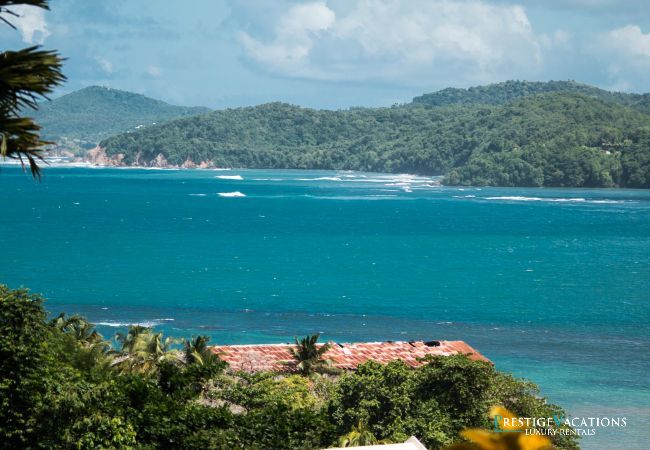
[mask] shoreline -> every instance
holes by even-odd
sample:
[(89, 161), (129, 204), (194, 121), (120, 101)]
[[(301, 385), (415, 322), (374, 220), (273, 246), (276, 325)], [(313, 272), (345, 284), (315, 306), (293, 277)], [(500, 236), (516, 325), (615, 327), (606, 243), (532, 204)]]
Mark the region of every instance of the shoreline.
[[(399, 176), (422, 177), (431, 178), (433, 182), (437, 183), (437, 187), (478, 189), (486, 188), (503, 189), (568, 190), (572, 189), (606, 191), (648, 191), (650, 188), (620, 187), (556, 186), (503, 186), (481, 185), (459, 185), (442, 183), (443, 175), (426, 175), (413, 173), (395, 172), (378, 172), (342, 169), (283, 168), (213, 167), (204, 167), (196, 166), (190, 167), (170, 165), (166, 166), (122, 165), (98, 164), (87, 161), (69, 162), (55, 162), (46, 160), (42, 168), (95, 169), (138, 170), (159, 171), (187, 171), (223, 172), (251, 170), (270, 171), (299, 171), (356, 173)], [(20, 161), (0, 160), (0, 167), (22, 167)]]

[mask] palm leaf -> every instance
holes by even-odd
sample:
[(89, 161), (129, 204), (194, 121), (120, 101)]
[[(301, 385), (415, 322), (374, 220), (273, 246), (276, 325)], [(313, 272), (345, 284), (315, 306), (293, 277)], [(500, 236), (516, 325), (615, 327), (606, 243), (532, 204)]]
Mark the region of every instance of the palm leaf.
[[(0, 157), (18, 159), (24, 169), (27, 164), (33, 176), (40, 179), (40, 170), (38, 162), (43, 161), (42, 148), (51, 143), (40, 139), (40, 128), (31, 118), (22, 116), (25, 109), (37, 109), (39, 100), (48, 98), (54, 88), (66, 79), (62, 72), (63, 59), (55, 51), (41, 50), (39, 46), (33, 46), (21, 50), (0, 52)], [(18, 14), (11, 10), (12, 6), (23, 4), (48, 9), (48, 2), (44, 0), (0, 0), (0, 19), (13, 28), (15, 27), (6, 16), (18, 17)]]

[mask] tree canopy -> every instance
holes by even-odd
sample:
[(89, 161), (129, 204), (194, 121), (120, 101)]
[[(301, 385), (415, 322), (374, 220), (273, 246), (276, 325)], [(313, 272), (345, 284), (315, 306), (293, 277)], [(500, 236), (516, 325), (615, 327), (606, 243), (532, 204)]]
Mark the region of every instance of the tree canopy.
[(176, 106), (138, 94), (101, 86), (90, 86), (52, 100), (39, 103), (38, 110), (30, 111), (30, 115), (42, 126), (42, 133), (46, 139), (69, 145), (75, 143), (82, 148), (96, 145), (100, 140), (116, 134), (132, 131), (177, 118), (201, 114), (210, 111), (208, 108)]
[[(122, 164), (130, 165), (151, 165), (163, 160), (172, 165), (206, 162), (219, 167), (333, 169), (412, 173), (430, 175), (445, 175), (444, 183), (454, 185), (612, 187), (650, 187), (650, 147), (648, 141), (650, 118), (641, 104), (645, 97), (611, 93), (575, 83), (573, 90), (540, 89), (547, 84), (532, 84), (536, 89), (525, 89), (527, 84), (521, 82), (513, 86), (507, 83), (482, 91), (478, 102), (454, 95), (449, 102), (438, 101), (432, 106), (423, 101), (386, 108), (358, 108), (336, 111), (308, 109), (281, 103), (216, 111), (198, 116), (174, 120), (165, 124), (106, 139), (100, 143), (110, 157), (123, 156)], [(512, 90), (530, 93), (520, 95), (508, 94)]]
[[(304, 376), (292, 374), (233, 372), (209, 350), (205, 336), (180, 342), (145, 327), (133, 327), (116, 337), (116, 345), (103, 339), (83, 317), (62, 315), (49, 319), (40, 296), (0, 285), (0, 448), (125, 449), (309, 449), (368, 442), (402, 442), (413, 434), (432, 450), (457, 442), (461, 431), (468, 428), (490, 429), (490, 408), (497, 404), (522, 417), (546, 417), (565, 414), (559, 406), (545, 402), (534, 384), (497, 371), (491, 363), (470, 360), (466, 355), (432, 357), (416, 370), (397, 360), (386, 365), (368, 362), (347, 373)], [(577, 437), (558, 434), (552, 441), (558, 449), (577, 449)], [(304, 345), (312, 348), (315, 340)]]

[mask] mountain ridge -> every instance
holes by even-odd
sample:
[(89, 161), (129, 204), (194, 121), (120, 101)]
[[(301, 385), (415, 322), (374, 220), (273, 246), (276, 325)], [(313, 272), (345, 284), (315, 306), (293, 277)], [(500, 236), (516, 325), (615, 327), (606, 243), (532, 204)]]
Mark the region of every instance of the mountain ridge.
[(646, 111), (647, 95), (614, 93), (573, 82), (507, 82), (480, 88), (449, 92), (444, 90), (432, 94), (439, 104), (420, 101), (380, 108), (353, 108), (335, 111), (305, 108), (278, 102), (249, 107), (213, 111), (203, 115), (179, 119), (135, 132), (111, 137), (99, 143), (104, 158), (118, 165), (160, 165), (180, 167), (207, 167), (337, 169), (444, 175), (444, 183), (458, 185), (591, 187), (650, 187), (650, 116)]
[(129, 131), (134, 131), (139, 127), (144, 127), (181, 117), (209, 112), (209, 108), (177, 106), (139, 94), (107, 87), (90, 86), (57, 98), (39, 103), (39, 109), (26, 111), (26, 115), (34, 118), (42, 126), (42, 134), (45, 139), (68, 145), (75, 143), (82, 146), (91, 147), (109, 136)]
[(510, 81), (476, 88), (443, 90), (417, 97), (410, 103), (388, 107), (335, 110), (312, 109), (278, 102), (246, 107), (226, 109), (182, 117), (102, 139), (87, 159), (94, 164), (124, 166), (337, 169), (444, 175), (444, 183), (459, 185), (590, 187), (650, 187), (650, 97), (646, 94), (614, 93), (576, 82), (540, 82)]
[(629, 93), (610, 91), (573, 80), (553, 80), (545, 82), (533, 81), (508, 80), (503, 82), (465, 88), (448, 88), (414, 97), (411, 103), (420, 105), (435, 106), (441, 106), (455, 104), (482, 104), (503, 105), (517, 98), (536, 94), (556, 92), (565, 92), (576, 93), (616, 103), (632, 106), (639, 106), (646, 112), (650, 112), (647, 108), (650, 104), (649, 100), (650, 94)]

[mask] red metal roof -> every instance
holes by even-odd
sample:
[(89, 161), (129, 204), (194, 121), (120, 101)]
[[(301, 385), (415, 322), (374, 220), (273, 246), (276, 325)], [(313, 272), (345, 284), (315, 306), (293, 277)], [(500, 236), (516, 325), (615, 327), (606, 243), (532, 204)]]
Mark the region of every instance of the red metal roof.
[[(459, 353), (468, 354), (473, 360), (490, 361), (463, 341), (397, 341), (395, 342), (340, 343), (330, 343), (331, 347), (324, 355), (324, 359), (330, 359), (334, 366), (340, 369), (355, 370), (358, 365), (371, 360), (381, 363), (387, 363), (394, 360), (400, 359), (413, 368), (423, 364), (417, 359), (430, 355), (438, 355), (447, 356)], [(295, 362), (289, 349), (295, 347), (293, 344), (264, 344), (260, 345), (237, 345), (215, 346), (211, 348), (223, 360), (229, 363), (231, 369), (252, 372), (264, 371), (283, 372), (290, 372), (295, 370)]]

